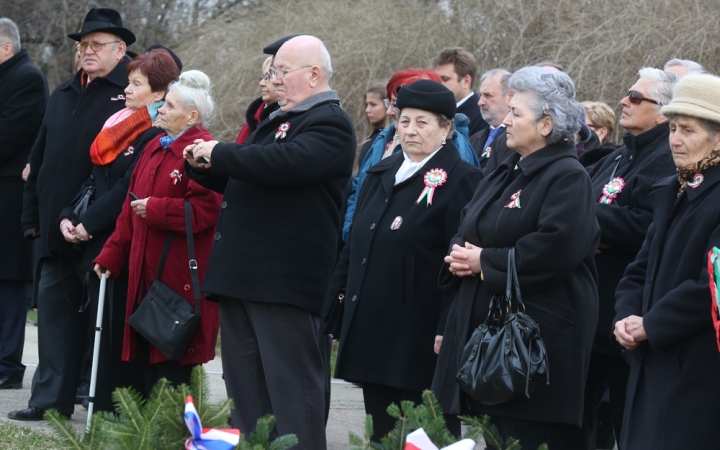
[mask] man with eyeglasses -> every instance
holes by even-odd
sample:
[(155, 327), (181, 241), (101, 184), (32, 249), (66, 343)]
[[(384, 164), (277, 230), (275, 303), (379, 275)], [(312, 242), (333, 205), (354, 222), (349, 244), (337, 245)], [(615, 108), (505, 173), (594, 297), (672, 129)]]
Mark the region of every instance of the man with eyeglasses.
[(572, 448), (595, 450), (599, 406), (604, 394), (609, 388), (612, 425), (616, 436), (620, 437), (629, 366), (623, 359), (619, 346), (612, 344), (612, 322), (615, 315), (615, 291), (627, 267), (637, 256), (653, 217), (650, 193), (652, 185), (661, 179), (676, 173), (669, 145), (669, 128), (667, 119), (661, 115), (660, 108), (670, 102), (675, 84), (679, 79), (675, 74), (658, 69), (646, 67), (639, 70), (639, 78), (620, 103), (623, 107), (620, 123), (627, 132), (623, 137), (625, 145), (601, 159), (590, 171), (596, 205), (596, 216), (601, 229), (601, 240), (595, 259), (598, 275), (598, 288), (600, 303), (599, 315), (586, 384), (582, 431), (573, 435), (576, 440)]
[(189, 176), (204, 186), (224, 194), (214, 245), (202, 289), (219, 301), (223, 355), (223, 369), (228, 396), (234, 400), (233, 425), (243, 430), (252, 430), (258, 418), (270, 413), (275, 415), (277, 434), (295, 433), (299, 440), (298, 449), (325, 450), (325, 374), (321, 346), (321, 310), (335, 262), (340, 225), (340, 213), (355, 154), (356, 142), (352, 122), (340, 106), (337, 92), (328, 88), (332, 72), (330, 57), (323, 43), (317, 38), (305, 35), (288, 40), (277, 51), (270, 73), (280, 108), (259, 125), (243, 144), (196, 141), (184, 150)]
[(86, 297), (83, 287), (84, 272), (79, 269), (83, 249), (81, 243), (69, 243), (62, 237), (58, 222), (61, 209), (67, 207), (91, 173), (92, 166), (89, 149), (107, 118), (126, 106), (123, 93), (128, 81), (126, 47), (136, 41), (133, 33), (124, 27), (119, 12), (106, 8), (93, 8), (87, 14), (80, 31), (67, 36), (78, 42), (75, 46), (81, 54), (82, 69), (55, 89), (50, 97), (41, 128), (31, 152), (30, 163), (31, 170), (25, 187), (22, 225), (25, 237), (39, 240), (39, 279), (37, 287), (39, 363), (33, 379), (31, 398), (26, 409), (9, 412), (8, 417), (17, 420), (30, 421), (43, 420), (44, 411), (52, 407), (68, 417), (73, 413), (80, 369), (88, 329), (91, 325), (87, 312)]

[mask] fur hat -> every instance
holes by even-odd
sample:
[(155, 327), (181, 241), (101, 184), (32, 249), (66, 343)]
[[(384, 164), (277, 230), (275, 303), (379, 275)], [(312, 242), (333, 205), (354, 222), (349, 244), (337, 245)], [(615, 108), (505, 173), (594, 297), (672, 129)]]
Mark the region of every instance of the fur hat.
[(720, 123), (720, 78), (709, 74), (690, 74), (681, 78), (674, 88), (673, 97), (670, 103), (662, 108), (661, 111), (664, 115), (672, 114), (688, 116), (706, 120), (711, 122)]
[(135, 35), (129, 30), (123, 27), (122, 19), (116, 10), (108, 8), (92, 8), (87, 14), (84, 20), (81, 30), (77, 33), (69, 34), (68, 37), (79, 42), (84, 35), (95, 32), (104, 32), (113, 34), (121, 38), (128, 47), (136, 41)]
[(454, 118), (456, 111), (456, 103), (454, 94), (442, 84), (429, 80), (420, 80), (408, 85), (399, 88), (396, 105), (400, 109), (409, 107), (431, 112), (441, 114), (450, 119)]

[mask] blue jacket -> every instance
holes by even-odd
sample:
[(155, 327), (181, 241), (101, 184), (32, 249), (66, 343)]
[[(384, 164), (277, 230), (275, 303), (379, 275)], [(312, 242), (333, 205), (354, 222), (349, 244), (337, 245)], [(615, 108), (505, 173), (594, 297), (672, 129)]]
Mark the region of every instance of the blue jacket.
[[(395, 125), (391, 124), (385, 129), (381, 131), (373, 142), (370, 149), (361, 164), (357, 175), (352, 181), (351, 193), (348, 199), (342, 234), (343, 241), (347, 243), (354, 214), (357, 200), (357, 196), (365, 179), (367, 170), (382, 160), (382, 155), (384, 154), (386, 146), (393, 138), (395, 134)], [(479, 168), (480, 164), (476, 154), (469, 140), (469, 119), (463, 114), (456, 114), (454, 121), (456, 132), (452, 140), (457, 148), (461, 158)], [(400, 145), (395, 149), (394, 153), (401, 151)]]

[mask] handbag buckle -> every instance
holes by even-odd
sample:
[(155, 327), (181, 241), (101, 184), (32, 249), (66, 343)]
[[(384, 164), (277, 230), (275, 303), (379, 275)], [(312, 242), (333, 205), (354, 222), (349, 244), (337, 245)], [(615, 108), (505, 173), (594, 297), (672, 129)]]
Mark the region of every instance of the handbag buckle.
[(197, 270), (198, 266), (197, 261), (194, 259), (190, 259), (189, 262), (189, 266), (191, 270)]

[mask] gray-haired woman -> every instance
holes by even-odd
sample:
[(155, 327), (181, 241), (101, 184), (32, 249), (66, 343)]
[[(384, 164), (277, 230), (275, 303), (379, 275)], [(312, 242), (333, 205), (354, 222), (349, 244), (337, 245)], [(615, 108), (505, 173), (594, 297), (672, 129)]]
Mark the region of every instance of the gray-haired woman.
[[(569, 448), (565, 436), (580, 427), (582, 419), (583, 391), (598, 311), (598, 300), (594, 262), (599, 236), (590, 178), (577, 159), (573, 136), (579, 129), (583, 108), (575, 99), (574, 83), (566, 74), (529, 66), (516, 72), (509, 81), (509, 88), (514, 94), (504, 123), (507, 127), (508, 146), (516, 151), (501, 164), (494, 173), (479, 184), (474, 197), (464, 210), (458, 234), (454, 238), (441, 275), (441, 284), (460, 284), (448, 317), (432, 388), (447, 414), (472, 413), (490, 414), (502, 436), (518, 438), (523, 448), (533, 449), (546, 442), (552, 450)], [(472, 332), (488, 315), (491, 297), (505, 293), (508, 251), (515, 247), (517, 271), (526, 311), (540, 326), (541, 336), (546, 344), (552, 384), (539, 386), (528, 398), (491, 406), (483, 404), (461, 393), (455, 380), (464, 346)]]

